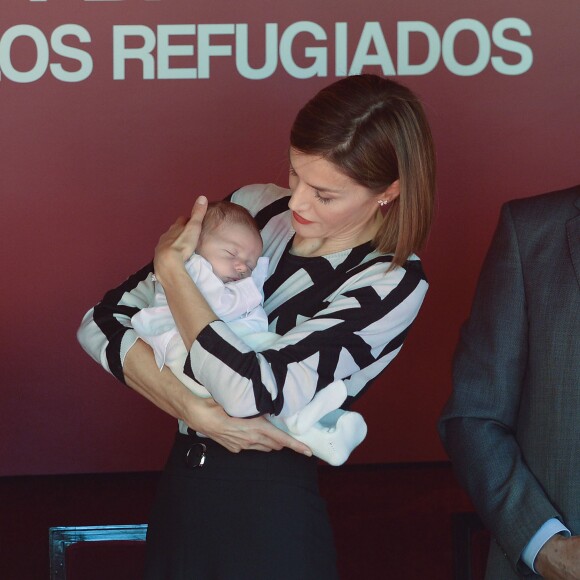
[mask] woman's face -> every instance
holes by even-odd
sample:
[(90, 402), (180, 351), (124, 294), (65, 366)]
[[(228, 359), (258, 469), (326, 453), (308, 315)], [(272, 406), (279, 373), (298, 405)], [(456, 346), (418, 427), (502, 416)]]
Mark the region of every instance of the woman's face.
[(290, 153), (290, 170), (289, 185), (292, 192), (289, 207), (292, 211), (292, 225), (297, 234), (303, 238), (312, 238), (328, 240), (341, 247), (353, 247), (374, 237), (379, 199), (390, 199), (395, 196), (387, 192), (377, 196), (367, 188), (357, 183), (343, 173), (332, 163), (318, 156), (306, 154), (291, 148)]

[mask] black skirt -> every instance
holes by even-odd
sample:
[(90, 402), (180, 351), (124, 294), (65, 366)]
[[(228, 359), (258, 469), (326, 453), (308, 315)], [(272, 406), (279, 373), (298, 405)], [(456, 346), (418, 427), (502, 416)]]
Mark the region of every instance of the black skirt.
[[(209, 439), (177, 434), (176, 439), (162, 477), (148, 527), (145, 580), (337, 580), (336, 556), (325, 504), (318, 492), (316, 458), (309, 458), (287, 449), (272, 452), (244, 451), (236, 455)], [(201, 443), (206, 446), (204, 465), (195, 467), (200, 460)]]

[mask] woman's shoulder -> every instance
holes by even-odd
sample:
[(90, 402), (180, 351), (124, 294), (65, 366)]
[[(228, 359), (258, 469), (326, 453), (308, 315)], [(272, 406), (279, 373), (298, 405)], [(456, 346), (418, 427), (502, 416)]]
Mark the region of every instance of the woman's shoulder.
[(378, 295), (383, 298), (397, 289), (396, 294), (402, 297), (417, 291), (417, 295), (424, 296), (429, 285), (421, 264), (419, 257), (413, 254), (400, 266), (390, 268), (392, 261), (393, 255), (375, 250), (368, 243), (348, 251), (325, 257), (331, 264), (334, 270), (336, 279), (341, 280), (336, 295), (341, 295), (354, 292), (365, 292), (371, 289)]
[[(254, 217), (262, 210), (267, 207), (277, 203), (289, 197), (290, 193), (288, 189), (280, 187), (271, 183), (269, 184), (253, 184), (242, 187), (233, 193), (231, 197), (231, 201), (245, 207)], [(282, 206), (286, 203), (283, 201)]]

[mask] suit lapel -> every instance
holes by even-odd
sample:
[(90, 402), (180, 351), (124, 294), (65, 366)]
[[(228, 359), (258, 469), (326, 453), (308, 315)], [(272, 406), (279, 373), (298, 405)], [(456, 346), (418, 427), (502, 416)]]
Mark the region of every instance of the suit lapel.
[[(567, 235), (570, 252), (578, 284), (580, 285), (580, 214), (577, 216), (569, 220), (566, 224)], [(580, 211), (580, 195), (576, 201), (575, 205)]]

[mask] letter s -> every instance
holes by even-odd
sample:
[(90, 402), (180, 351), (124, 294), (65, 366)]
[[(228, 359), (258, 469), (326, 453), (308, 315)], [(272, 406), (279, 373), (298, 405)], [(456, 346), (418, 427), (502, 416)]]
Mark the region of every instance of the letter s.
[(80, 68), (75, 71), (66, 71), (60, 63), (52, 63), (50, 67), (53, 76), (59, 80), (66, 82), (77, 82), (85, 80), (91, 73), (93, 69), (93, 62), (90, 54), (82, 50), (64, 44), (63, 39), (66, 35), (76, 36), (80, 42), (85, 43), (90, 42), (91, 38), (89, 32), (84, 28), (78, 25), (72, 24), (66, 24), (58, 27), (54, 30), (51, 36), (51, 46), (55, 53), (61, 56), (75, 60), (80, 63)]
[(519, 75), (528, 71), (531, 67), (533, 63), (533, 54), (531, 48), (526, 44), (506, 38), (503, 34), (509, 29), (514, 29), (518, 31), (521, 36), (531, 36), (532, 32), (530, 27), (524, 20), (517, 18), (506, 18), (497, 22), (492, 31), (492, 38), (494, 43), (498, 48), (521, 55), (520, 61), (515, 64), (510, 64), (506, 63), (503, 57), (495, 56), (491, 58), (492, 65), (496, 71), (502, 74), (509, 75)]

